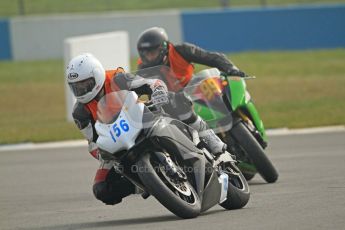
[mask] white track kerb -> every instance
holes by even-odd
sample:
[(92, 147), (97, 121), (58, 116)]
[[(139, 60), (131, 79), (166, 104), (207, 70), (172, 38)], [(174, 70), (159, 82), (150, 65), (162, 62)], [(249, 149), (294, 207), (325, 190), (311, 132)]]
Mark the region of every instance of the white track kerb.
[[(26, 150), (49, 149), (63, 148), (78, 147), (83, 147), (87, 148), (87, 140), (76, 140), (74, 141), (51, 142), (45, 143), (27, 143), (8, 145), (0, 145), (0, 152), (13, 151), (22, 150)], [(345, 126), (330, 126), (328, 127), (320, 127), (300, 129), (286, 129), (288, 128), (271, 129), (267, 130), (267, 135), (270, 136), (297, 135), (310, 134), (315, 134), (320, 133), (318, 134), (333, 132), (345, 132)]]

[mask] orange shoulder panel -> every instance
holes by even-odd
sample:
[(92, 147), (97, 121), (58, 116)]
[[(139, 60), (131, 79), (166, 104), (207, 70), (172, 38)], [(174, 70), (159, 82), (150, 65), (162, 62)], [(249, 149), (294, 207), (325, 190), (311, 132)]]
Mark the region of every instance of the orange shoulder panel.
[[(107, 94), (111, 92), (120, 90), (118, 86), (115, 84), (114, 84), (112, 80), (113, 78), (117, 73), (124, 72), (123, 68), (120, 67), (114, 70), (106, 70), (106, 73), (104, 85), (105, 93)], [(85, 105), (85, 106), (90, 112), (91, 113), (94, 120), (97, 120), (97, 105), (98, 101), (94, 100), (93, 100), (86, 104)]]
[(137, 65), (141, 65), (142, 63), (142, 62), (141, 58), (138, 58), (137, 63)]
[(171, 68), (182, 85), (185, 86), (190, 80), (194, 71), (194, 66), (190, 63), (185, 60), (176, 50), (172, 44), (169, 44), (169, 61)]

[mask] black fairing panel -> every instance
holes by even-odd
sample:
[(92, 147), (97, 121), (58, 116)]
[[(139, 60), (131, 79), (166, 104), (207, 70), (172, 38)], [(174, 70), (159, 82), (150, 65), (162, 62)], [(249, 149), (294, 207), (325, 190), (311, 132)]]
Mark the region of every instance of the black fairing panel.
[[(152, 137), (156, 137), (160, 138), (162, 137), (175, 140), (178, 143), (191, 151), (198, 153), (202, 155), (203, 155), (202, 151), (195, 146), (191, 139), (191, 135), (188, 130), (188, 128), (181, 123), (181, 122), (174, 119), (168, 118), (162, 118), (155, 123), (154, 127), (150, 130), (150, 134), (148, 134)], [(179, 124), (179, 126), (176, 125)]]
[(221, 193), (221, 187), (219, 182), (218, 179), (217, 173), (214, 171), (210, 178), (210, 179), (207, 184), (203, 193), (203, 197), (202, 202), (201, 212), (203, 212), (212, 207), (219, 202), (220, 197)]
[(194, 175), (194, 181), (190, 182), (194, 184), (199, 197), (202, 197), (202, 193), (204, 188), (205, 178), (205, 158), (201, 150), (196, 147), (195, 145), (186, 134), (185, 131), (180, 130), (174, 123), (176, 120), (168, 118), (163, 118), (158, 121), (151, 130), (150, 137), (156, 139), (159, 146), (165, 150), (171, 155), (174, 155), (185, 163), (182, 165), (186, 165), (189, 172)]

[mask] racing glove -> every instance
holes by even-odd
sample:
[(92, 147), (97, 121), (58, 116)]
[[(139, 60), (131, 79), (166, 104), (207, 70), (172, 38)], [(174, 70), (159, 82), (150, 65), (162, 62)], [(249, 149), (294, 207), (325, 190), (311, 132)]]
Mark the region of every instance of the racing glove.
[(247, 77), (248, 75), (242, 71), (238, 69), (231, 69), (227, 71), (226, 70), (226, 74), (230, 76), (236, 76), (243, 77)]
[(159, 85), (154, 88), (151, 96), (151, 100), (154, 105), (162, 105), (167, 104), (169, 103), (168, 92), (167, 90), (164, 86), (160, 85)]

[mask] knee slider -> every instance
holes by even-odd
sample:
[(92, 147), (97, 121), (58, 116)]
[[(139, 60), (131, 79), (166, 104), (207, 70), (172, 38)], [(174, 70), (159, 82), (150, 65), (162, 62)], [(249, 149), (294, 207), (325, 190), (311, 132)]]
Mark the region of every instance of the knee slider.
[(113, 205), (121, 202), (122, 201), (122, 197), (117, 195), (110, 191), (109, 187), (108, 187), (106, 182), (103, 181), (96, 184), (94, 184), (93, 189), (94, 196), (99, 200), (106, 204), (111, 205)]

